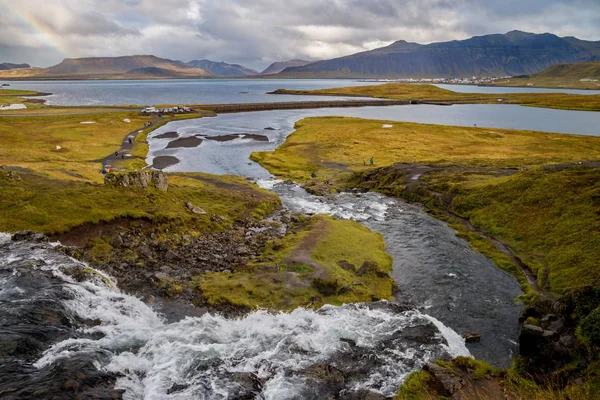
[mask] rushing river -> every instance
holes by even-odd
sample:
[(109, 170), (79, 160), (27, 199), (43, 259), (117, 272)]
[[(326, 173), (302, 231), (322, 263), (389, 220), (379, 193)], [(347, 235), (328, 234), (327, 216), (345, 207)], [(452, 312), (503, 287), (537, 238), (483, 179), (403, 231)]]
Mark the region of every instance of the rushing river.
[[(418, 106), (376, 107), (330, 110), (274, 111), (233, 114), (225, 114), (212, 118), (174, 122), (158, 129), (149, 136), (150, 150), (147, 162), (153, 164), (155, 157), (168, 156), (178, 158), (180, 162), (166, 169), (170, 171), (198, 171), (219, 174), (235, 174), (256, 180), (260, 185), (277, 193), (285, 206), (295, 211), (327, 214), (342, 218), (355, 220), (382, 234), (394, 261), (393, 276), (401, 289), (398, 299), (411, 302), (421, 311), (430, 314), (460, 333), (475, 331), (482, 335), (482, 341), (469, 347), (472, 353), (497, 365), (509, 366), (511, 357), (517, 350), (517, 320), (522, 306), (514, 300), (521, 294), (518, 284), (512, 276), (497, 269), (491, 261), (471, 250), (467, 242), (458, 238), (447, 225), (425, 214), (417, 208), (401, 201), (376, 194), (342, 194), (326, 199), (310, 195), (297, 186), (275, 181), (265, 169), (248, 159), (250, 152), (272, 150), (282, 143), (293, 130), (294, 123), (304, 116), (341, 115), (402, 120), (406, 116), (431, 107), (444, 111), (455, 107)], [(167, 132), (175, 132), (181, 137), (203, 135), (211, 137), (222, 136), (228, 140), (205, 140), (196, 148), (165, 148), (171, 139), (162, 139)], [(268, 142), (240, 137), (234, 134), (262, 135), (268, 137)], [(507, 106), (506, 110), (518, 112), (522, 107)]]

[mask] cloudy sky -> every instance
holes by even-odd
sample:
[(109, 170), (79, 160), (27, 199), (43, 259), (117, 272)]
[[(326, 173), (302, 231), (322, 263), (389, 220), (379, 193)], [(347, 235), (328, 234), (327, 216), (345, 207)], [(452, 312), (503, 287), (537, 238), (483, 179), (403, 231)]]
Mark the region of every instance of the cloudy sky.
[(423, 43), (461, 39), (489, 33), (503, 33), (515, 29), (539, 33), (550, 32), (563, 36), (573, 36), (589, 40), (600, 40), (600, 0), (310, 0), (0, 0), (0, 62), (24, 62), (43, 67), (55, 64), (67, 57), (109, 56), (148, 54), (186, 61), (203, 58), (242, 64), (261, 70), (272, 62), (294, 58), (327, 59), (380, 47), (401, 39)]

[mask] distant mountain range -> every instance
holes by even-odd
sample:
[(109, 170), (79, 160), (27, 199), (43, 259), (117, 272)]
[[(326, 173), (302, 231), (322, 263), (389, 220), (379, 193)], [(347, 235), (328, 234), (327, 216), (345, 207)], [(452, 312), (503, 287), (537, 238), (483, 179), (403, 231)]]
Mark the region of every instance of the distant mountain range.
[(203, 69), (215, 75), (220, 76), (250, 76), (257, 75), (260, 73), (258, 71), (248, 68), (238, 64), (230, 64), (223, 62), (216, 62), (204, 59), (202, 60), (194, 60), (187, 63), (187, 65), (194, 67)]
[(571, 37), (562, 38), (552, 34), (536, 34), (517, 31), (512, 31), (505, 34), (496, 34), (474, 37), (466, 40), (434, 43), (425, 45), (403, 41), (397, 41), (389, 46), (344, 57), (312, 63), (306, 66), (285, 68), (277, 77), (285, 78), (392, 78), (500, 76), (530, 74), (538, 72), (554, 64), (600, 60), (600, 41), (586, 41)]
[[(25, 64), (0, 64), (0, 79), (127, 79), (196, 78), (223, 76), (266, 76), (276, 78), (417, 78), (528, 75), (537, 73), (553, 65), (559, 64), (600, 61), (600, 41), (586, 41), (571, 37), (559, 37), (550, 33), (536, 34), (519, 31), (512, 31), (505, 34), (495, 34), (475, 37), (465, 40), (434, 43), (425, 45), (403, 41), (398, 41), (386, 47), (334, 59), (314, 62), (298, 59), (273, 63), (261, 73), (241, 65), (207, 60), (195, 60), (188, 63), (161, 58), (150, 55), (139, 55), (119, 57), (67, 58), (57, 65), (47, 68), (32, 68)], [(557, 67), (548, 73), (555, 74), (572, 73), (570, 67)], [(580, 72), (586, 76), (590, 72)]]
[(47, 68), (29, 68), (18, 70), (9, 70), (0, 72), (0, 78), (61, 79), (140, 79), (163, 78), (180, 78), (211, 77), (215, 75), (205, 70), (188, 65), (182, 62), (165, 59), (149, 55), (135, 55), (133, 56), (113, 57), (69, 58), (54, 66)]
[(536, 78), (573, 78), (586, 79), (584, 78), (600, 79), (600, 61), (593, 61), (591, 62), (585, 62), (565, 64), (558, 64), (551, 66), (544, 70), (532, 76)]
[(277, 62), (272, 63), (271, 65), (261, 72), (261, 75), (267, 75), (280, 73), (280, 72), (289, 67), (299, 67), (307, 65), (312, 63), (315, 61), (309, 61), (298, 59), (293, 59), (293, 60)]
[(66, 59), (58, 65), (44, 69), (41, 73), (51, 76), (92, 76), (96, 77), (107, 76), (149, 76), (172, 77), (203, 77), (212, 76), (213, 74), (201, 68), (196, 68), (181, 62), (161, 58), (150, 55), (133, 55), (135, 56), (113, 57), (100, 57), (88, 58)]
[(0, 70), (19, 69), (25, 68), (29, 68), (31, 66), (28, 64), (23, 64), (5, 63), (0, 63)]

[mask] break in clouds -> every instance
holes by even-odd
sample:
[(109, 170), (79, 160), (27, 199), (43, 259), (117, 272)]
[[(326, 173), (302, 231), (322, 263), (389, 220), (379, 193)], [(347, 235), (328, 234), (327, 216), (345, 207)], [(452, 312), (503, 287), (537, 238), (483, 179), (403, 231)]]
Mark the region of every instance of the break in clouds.
[(505, 32), (516, 29), (538, 33), (546, 32), (592, 40), (600, 40), (600, 0), (503, 0), (302, 0), (60, 0), (49, 2), (45, 0), (0, 0), (0, 62), (24, 62), (43, 67), (58, 63), (66, 57), (110, 56), (148, 54), (185, 61), (204, 58), (241, 64), (261, 70), (272, 62), (294, 58), (313, 59), (328, 59), (384, 46), (399, 39), (424, 43), (467, 38), (476, 35)]

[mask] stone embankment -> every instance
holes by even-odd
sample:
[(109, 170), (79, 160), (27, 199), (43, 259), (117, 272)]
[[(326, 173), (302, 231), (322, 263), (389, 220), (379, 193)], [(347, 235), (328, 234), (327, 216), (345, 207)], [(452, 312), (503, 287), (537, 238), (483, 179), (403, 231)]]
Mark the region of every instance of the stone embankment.
[(304, 109), (329, 108), (352, 107), (381, 106), (404, 105), (411, 104), (410, 100), (382, 100), (366, 99), (364, 100), (344, 100), (312, 101), (283, 102), (265, 103), (239, 104), (212, 104), (196, 106), (199, 108), (212, 111), (218, 114), (229, 113), (275, 110)]

